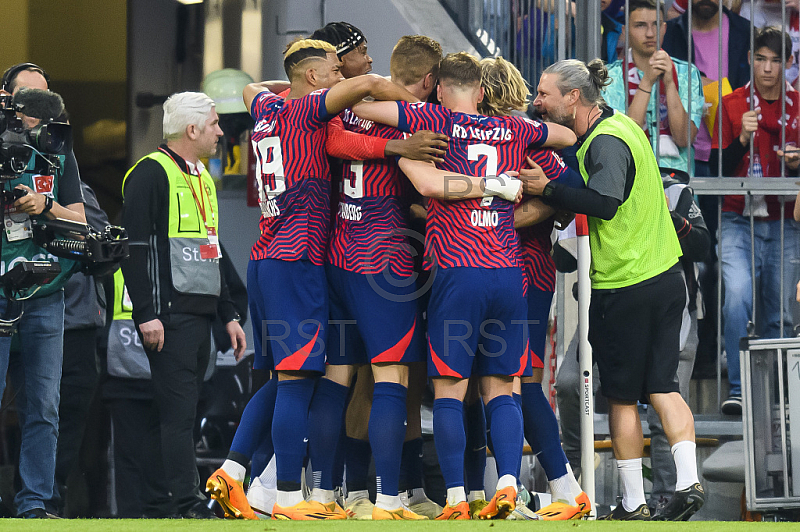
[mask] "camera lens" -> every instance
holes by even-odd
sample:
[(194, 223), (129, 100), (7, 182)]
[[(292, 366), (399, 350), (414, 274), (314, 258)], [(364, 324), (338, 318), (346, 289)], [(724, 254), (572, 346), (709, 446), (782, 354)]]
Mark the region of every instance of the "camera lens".
[(41, 124), (36, 126), (28, 131), (28, 142), (41, 152), (52, 154), (61, 152), (64, 147), (70, 131), (70, 126), (64, 123), (52, 122), (53, 123)]

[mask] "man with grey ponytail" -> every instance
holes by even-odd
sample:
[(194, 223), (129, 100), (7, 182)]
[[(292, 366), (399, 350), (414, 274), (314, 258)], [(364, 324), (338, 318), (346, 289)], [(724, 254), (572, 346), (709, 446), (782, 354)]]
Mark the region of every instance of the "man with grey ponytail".
[(693, 415), (679, 393), (677, 374), (681, 318), (686, 296), (685, 285), (678, 260), (681, 250), (665, 199), (660, 173), (652, 149), (642, 129), (632, 119), (607, 107), (600, 92), (608, 82), (608, 72), (600, 59), (585, 63), (575, 60), (562, 60), (550, 66), (543, 72), (534, 104), (544, 119), (570, 127), (578, 137), (578, 166), (587, 188), (572, 188), (537, 177), (525, 178), (525, 193), (543, 196), (543, 201), (555, 207), (587, 215), (592, 256), (590, 270), (592, 293), (589, 314), (589, 337), (599, 369), (602, 391), (610, 404), (609, 425), (623, 489), (623, 502), (602, 519), (621, 520), (649, 520), (651, 516), (645, 500), (641, 468), (643, 441), (636, 401), (650, 403), (659, 415), (672, 448), (677, 470), (676, 494), (655, 519), (686, 520), (704, 504), (704, 493), (697, 476)]

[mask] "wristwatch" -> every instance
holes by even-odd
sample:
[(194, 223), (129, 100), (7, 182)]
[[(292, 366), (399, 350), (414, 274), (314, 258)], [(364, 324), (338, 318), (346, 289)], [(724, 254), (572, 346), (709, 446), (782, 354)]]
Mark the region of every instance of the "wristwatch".
[(232, 319), (229, 321), (238, 323), (241, 321), (241, 317), (237, 312)]
[(41, 214), (43, 214), (50, 211), (52, 209), (54, 201), (52, 197), (47, 195), (44, 195), (45, 199), (45, 204)]
[(555, 186), (551, 181), (546, 184), (542, 192), (542, 197), (546, 197), (544, 198), (550, 197), (553, 195)]

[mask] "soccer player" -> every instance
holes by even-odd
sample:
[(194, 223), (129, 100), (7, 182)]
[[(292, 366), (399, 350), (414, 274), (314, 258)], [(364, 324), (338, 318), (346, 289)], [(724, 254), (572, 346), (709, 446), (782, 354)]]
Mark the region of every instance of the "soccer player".
[[(368, 436), (374, 381), (370, 364), (359, 367), (347, 409), (346, 430), (342, 431), (336, 449), (332, 483), (337, 501), (341, 500), (341, 487), (345, 461), (347, 470), (347, 492), (346, 511), (351, 518), (372, 519), (374, 505), (370, 500), (367, 488), (369, 470), (372, 454)], [(446, 147), (447, 136), (428, 131), (418, 131), (409, 138), (399, 135), (373, 135), (352, 124), (346, 129), (341, 115), (328, 122), (326, 148), (329, 155), (347, 161), (368, 161), (397, 155), (414, 159), (438, 162)], [(345, 22), (332, 22), (312, 34), (311, 38), (323, 40), (333, 45), (342, 64), (340, 70), (345, 79), (370, 72), (372, 60), (369, 56), (366, 37), (358, 28)], [(424, 357), (420, 361), (408, 363), (409, 381), (407, 399), (407, 428), (400, 471), (422, 470), (420, 405), (427, 380)], [(413, 480), (411, 475), (403, 487), (402, 500), (412, 511), (432, 518), (441, 513), (441, 507), (429, 499), (422, 488), (421, 477)], [(334, 200), (337, 206), (343, 161), (333, 160), (331, 166), (337, 195)], [(419, 69), (416, 61), (421, 58), (412, 55), (406, 58), (403, 64), (396, 64), (395, 70)], [(328, 455), (322, 459), (318, 456), (312, 462), (327, 468)], [(425, 83), (432, 86), (436, 82), (432, 74)], [(428, 62), (422, 57), (421, 64)]]
[[(579, 519), (590, 511), (588, 499), (574, 478), (561, 446), (556, 418), (541, 389), (543, 361), (549, 311), (555, 286), (555, 266), (550, 254), (552, 232), (556, 210), (542, 202), (540, 198), (529, 197), (515, 208), (514, 223), (520, 238), (519, 252), (524, 273), (528, 306), (528, 322), (530, 343), (531, 373), (521, 376), (521, 395), (519, 384), (515, 382), (515, 398), (521, 401), (525, 436), (545, 470), (554, 502), (536, 512), (541, 519), (550, 520)], [(481, 63), (483, 98), (478, 107), (482, 114), (489, 116), (502, 116), (523, 112), (527, 107), (530, 94), (520, 73), (512, 64), (500, 57), (483, 59)], [(566, 166), (557, 154), (549, 149), (536, 148), (527, 150), (531, 165), (541, 171), (550, 179), (573, 186), (583, 187), (582, 177)], [(470, 512), (474, 515), (481, 506), (482, 488), (476, 493), (469, 491)], [(467, 427), (479, 420), (467, 411)], [(485, 435), (482, 442), (476, 442), (467, 449), (486, 446)], [(438, 177), (455, 176), (452, 172), (438, 171)], [(478, 435), (480, 430), (467, 430), (468, 445), (471, 432)]]
[[(324, 503), (333, 503), (334, 452), (339, 438), (349, 386), (358, 365), (371, 363), (375, 382), (369, 425), (369, 437), (375, 458), (378, 495), (371, 516), (373, 520), (398, 519), (425, 519), (403, 507), (398, 492), (401, 453), (406, 431), (406, 401), (408, 382), (408, 363), (423, 360), (421, 322), (414, 293), (415, 284), (407, 218), (410, 186), (393, 159), (378, 159), (365, 161), (345, 161), (342, 167), (338, 208), (326, 268), (330, 291), (331, 326), (328, 343), (326, 375), (319, 383), (309, 413), (309, 445), (315, 485), (310, 499)], [(393, 51), (391, 65), (392, 79), (420, 99), (426, 99), (433, 89), (441, 56), (441, 46), (426, 36), (403, 37)], [(343, 112), (344, 127), (348, 130), (388, 139), (401, 139), (404, 134), (395, 128), (360, 119), (349, 110)], [(415, 61), (413, 68), (407, 68), (412, 57)]]
[[(441, 469), (447, 486), (447, 505), (438, 519), (470, 519), (464, 486), (464, 463), (465, 440), (462, 403), (473, 366), (481, 377), (481, 387), (500, 476), (495, 496), (479, 515), (482, 519), (503, 518), (515, 508), (517, 480), (522, 450), (522, 416), (512, 397), (513, 375), (521, 375), (528, 365), (526, 310), (518, 251), (518, 239), (513, 227), (513, 202), (520, 190), (518, 183), (501, 174), (521, 167), (525, 147), (547, 145), (559, 148), (573, 144), (576, 137), (561, 126), (549, 126), (520, 117), (480, 117), (477, 106), (483, 95), (480, 66), (475, 58), (463, 52), (446, 56), (440, 68), (440, 83), (436, 93), (443, 106), (424, 104), (361, 103), (354, 110), (358, 116), (395, 126), (408, 132), (424, 129), (446, 132), (452, 140), (440, 168), (476, 177), (477, 185), (471, 181), (418, 178), (413, 164), (401, 159), (401, 166), (420, 193), (430, 198), (425, 250), (435, 274), (428, 311), (429, 374), (434, 384), (434, 434)], [(431, 167), (422, 162), (422, 173)], [(500, 198), (490, 195), (499, 191)]]
[(244, 89), (244, 99), (256, 122), (252, 139), (257, 161), (257, 177), (261, 210), (261, 236), (253, 247), (248, 273), (248, 284), (254, 323), (263, 324), (267, 334), (263, 338), (259, 326), (255, 331), (257, 349), (263, 340), (269, 347), (257, 353), (255, 367), (269, 367), (278, 373), (275, 412), (271, 429), (276, 459), (278, 486), (277, 500), (272, 512), (275, 519), (317, 519), (346, 517), (336, 506), (304, 501), (300, 487), (300, 477), (306, 452), (308, 409), (314, 389), (316, 375), (324, 372), (326, 329), (328, 310), (327, 286), (323, 263), (329, 232), (330, 175), (325, 149), (325, 123), (335, 115), (367, 96), (382, 99), (417, 101), (415, 97), (400, 87), (378, 76), (362, 76), (342, 81), (335, 49), (329, 43), (303, 38), (291, 44), (284, 55), (284, 67), (291, 84), (290, 92), (285, 99), (267, 90), (264, 84), (251, 84)]
[[(520, 256), (527, 283), (528, 320), (532, 374), (521, 376), (521, 399), (526, 438), (546, 473), (553, 503), (536, 512), (543, 520), (558, 520), (579, 519), (590, 512), (590, 501), (575, 479), (561, 446), (557, 419), (542, 390), (543, 364), (547, 332), (548, 318), (555, 287), (555, 265), (550, 254), (552, 233), (556, 209), (542, 203), (540, 198), (530, 198), (515, 209), (515, 223), (520, 239)], [(478, 108), (489, 117), (527, 109), (530, 94), (520, 73), (513, 65), (500, 57), (481, 60), (482, 81), (486, 96)], [(527, 150), (533, 166), (541, 168), (549, 179), (579, 187), (584, 186), (580, 175), (568, 168), (557, 154), (550, 150), (536, 148)]]
[[(264, 486), (269, 484), (274, 485), (274, 468), (268, 472), (265, 468), (273, 454), (272, 440), (270, 436), (277, 384), (274, 374), (272, 379), (262, 386), (248, 404), (243, 414), (226, 461), (220, 469), (213, 474), (207, 487), (207, 491), (222, 493), (226, 485), (228, 494), (218, 497), (225, 508), (227, 516), (253, 519), (258, 514), (267, 515), (271, 513), (275, 493)], [(424, 160), (438, 160), (435, 154), (444, 152), (434, 146), (442, 143), (441, 139), (446, 137), (423, 131), (409, 139), (396, 138), (392, 139), (362, 135), (345, 131), (341, 116), (336, 116), (327, 123), (326, 136), (326, 148), (329, 155), (351, 159), (375, 159), (395, 155)], [(345, 79), (369, 73), (371, 69), (371, 59), (367, 53), (366, 40), (358, 29), (346, 23), (331, 23), (313, 33), (312, 38), (319, 38), (333, 45), (341, 62), (340, 71)], [(266, 86), (274, 93), (284, 96), (290, 92), (290, 82), (270, 81)], [(247, 466), (251, 459), (251, 485), (247, 492), (247, 501), (235, 486), (244, 480)], [(411, 401), (409, 407), (420, 409), (417, 401)], [(367, 454), (365, 470), (369, 465), (371, 454)], [(370, 502), (369, 517), (373, 514)], [(342, 482), (340, 472), (338, 486)]]

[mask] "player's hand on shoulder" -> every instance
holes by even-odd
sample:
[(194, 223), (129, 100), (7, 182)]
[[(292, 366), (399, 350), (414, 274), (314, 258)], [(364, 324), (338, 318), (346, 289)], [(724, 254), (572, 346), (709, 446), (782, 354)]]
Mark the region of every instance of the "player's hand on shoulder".
[(530, 168), (522, 168), (519, 173), (519, 179), (523, 182), (522, 187), (524, 194), (531, 195), (537, 196), (541, 195), (544, 188), (549, 181), (546, 175), (541, 167), (533, 161), (530, 157), (526, 157), (526, 160)]
[(445, 135), (431, 131), (423, 130), (416, 132), (409, 137), (405, 139), (394, 141), (390, 141), (386, 149), (387, 155), (398, 155), (410, 159), (438, 163), (443, 162), (443, 157), (448, 146), (449, 138)]

